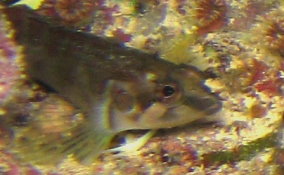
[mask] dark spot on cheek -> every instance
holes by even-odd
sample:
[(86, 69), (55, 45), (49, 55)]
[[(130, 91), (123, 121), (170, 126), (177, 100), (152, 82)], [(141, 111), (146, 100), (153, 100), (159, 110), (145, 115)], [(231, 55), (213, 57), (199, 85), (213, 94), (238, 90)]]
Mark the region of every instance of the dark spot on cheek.
[(114, 102), (116, 107), (121, 111), (128, 111), (132, 109), (134, 105), (134, 100), (132, 96), (126, 93), (119, 93), (117, 94), (116, 94)]

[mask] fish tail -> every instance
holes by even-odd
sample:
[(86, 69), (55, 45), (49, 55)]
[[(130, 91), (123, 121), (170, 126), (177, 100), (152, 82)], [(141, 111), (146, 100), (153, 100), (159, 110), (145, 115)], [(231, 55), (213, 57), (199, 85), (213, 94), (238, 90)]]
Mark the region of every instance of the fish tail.
[(104, 150), (106, 150), (115, 134), (101, 129), (97, 130), (89, 127), (83, 128), (79, 127), (70, 136), (66, 136), (62, 138), (55, 137), (49, 136), (40, 136), (36, 137), (32, 135), (23, 139), (22, 141), (18, 141), (18, 143), (15, 143), (15, 152), (18, 153), (20, 159), (24, 161), (36, 164), (46, 164), (44, 165), (53, 164), (57, 164), (64, 160), (68, 156), (72, 156), (81, 163), (88, 164), (92, 163), (100, 154)]

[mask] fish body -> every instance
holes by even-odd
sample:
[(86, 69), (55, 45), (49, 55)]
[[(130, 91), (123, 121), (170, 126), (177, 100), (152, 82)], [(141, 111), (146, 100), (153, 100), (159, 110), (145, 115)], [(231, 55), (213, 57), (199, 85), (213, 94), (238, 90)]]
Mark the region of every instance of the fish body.
[(85, 123), (75, 128), (77, 133), (62, 141), (52, 142), (52, 146), (45, 150), (46, 153), (53, 152), (60, 156), (54, 156), (50, 159), (61, 158), (69, 154), (73, 154), (80, 160), (92, 159), (98, 156), (101, 151), (106, 149), (113, 136), (122, 131), (141, 129), (152, 129), (169, 128), (184, 125), (215, 113), (222, 107), (221, 103), (217, 96), (211, 93), (204, 83), (204, 76), (199, 70), (192, 66), (186, 65), (177, 65), (162, 59), (156, 55), (147, 53), (128, 47), (109, 38), (104, 38), (70, 29), (51, 22), (46, 18), (37, 14), (26, 6), (14, 6), (0, 9), (12, 23), (15, 29), (15, 40), (24, 47), (26, 67), (26, 72), (30, 78), (44, 83), (56, 90), (62, 96), (83, 112), (87, 117)]

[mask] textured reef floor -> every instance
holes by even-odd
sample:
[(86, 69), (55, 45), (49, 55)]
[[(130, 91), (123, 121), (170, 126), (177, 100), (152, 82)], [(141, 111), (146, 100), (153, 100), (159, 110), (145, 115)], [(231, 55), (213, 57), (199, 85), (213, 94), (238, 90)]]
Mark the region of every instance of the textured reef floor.
[[(109, 153), (102, 154), (99, 159), (90, 166), (83, 165), (69, 157), (56, 166), (35, 165), (23, 162), (14, 153), (9, 150), (9, 146), (18, 142), (24, 142), (24, 136), (28, 134), (34, 135), (66, 132), (70, 126), (80, 122), (82, 116), (69, 104), (59, 97), (28, 80), (23, 72), (24, 64), (21, 60), (24, 56), (23, 51), (24, 47), (14, 42), (12, 26), (2, 13), (0, 16), (0, 135), (0, 174), (11, 175), (70, 175), (78, 174), (82, 175), (97, 174), (110, 175), (114, 174), (153, 175), (176, 175), (180, 174), (197, 175), (243, 175), (279, 175), (284, 174), (283, 94), (284, 70), (284, 3), (280, 0), (187, 0), (99, 0), (95, 1), (91, 0), (45, 0), (37, 10), (39, 14), (48, 16), (69, 27), (102, 36), (112, 37), (125, 44), (151, 53), (157, 53), (167, 60), (177, 63), (191, 64), (206, 72), (210, 78), (206, 80), (206, 84), (219, 95), (223, 103), (223, 108), (214, 118), (214, 122), (206, 123), (196, 123), (180, 128), (161, 130), (139, 151), (115, 154)], [(137, 136), (142, 133), (129, 132), (122, 136)]]

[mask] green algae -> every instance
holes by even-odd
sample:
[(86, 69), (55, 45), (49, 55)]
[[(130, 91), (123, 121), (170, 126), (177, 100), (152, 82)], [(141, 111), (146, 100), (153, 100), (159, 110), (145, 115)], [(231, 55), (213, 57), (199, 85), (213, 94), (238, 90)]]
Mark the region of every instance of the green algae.
[(249, 160), (257, 154), (265, 149), (275, 147), (277, 144), (277, 134), (273, 133), (272, 134), (268, 134), (267, 136), (260, 138), (254, 141), (250, 142), (246, 145), (243, 145), (232, 151), (224, 151), (214, 152), (207, 154), (203, 155), (203, 159), (206, 163), (207, 164), (211, 165), (213, 164), (218, 165), (228, 163), (232, 163), (244, 160)]

